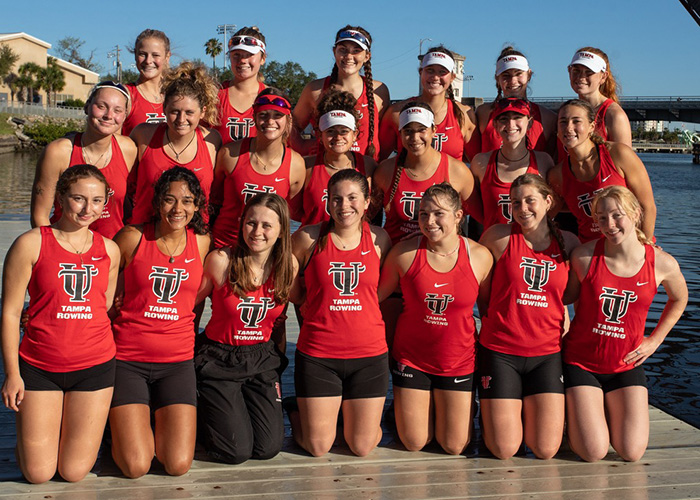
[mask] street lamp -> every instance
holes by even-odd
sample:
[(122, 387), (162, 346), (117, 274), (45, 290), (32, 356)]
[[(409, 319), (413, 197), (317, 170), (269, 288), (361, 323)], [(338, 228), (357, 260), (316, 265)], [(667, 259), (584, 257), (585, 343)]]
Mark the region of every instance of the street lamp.
[(224, 34), (224, 48), (223, 55), (224, 53), (223, 60), (224, 58), (223, 67), (223, 71), (226, 72), (226, 63), (227, 55), (228, 41), (227, 37), (228, 33), (233, 33), (237, 26), (233, 24), (223, 24), (217, 26), (217, 34)]
[(470, 89), (469, 91), (470, 86), (469, 82), (473, 81), (474, 77), (473, 75), (464, 75), (464, 81), (468, 82), (467, 83), (467, 97), (470, 97)]
[[(424, 38), (419, 40), (419, 54), (418, 58), (420, 62), (421, 60), (421, 56), (423, 55), (422, 48), (423, 43), (427, 41), (432, 41), (432, 39), (430, 38)], [(422, 88), (420, 82), (420, 77), (419, 79), (419, 95), (422, 91)]]

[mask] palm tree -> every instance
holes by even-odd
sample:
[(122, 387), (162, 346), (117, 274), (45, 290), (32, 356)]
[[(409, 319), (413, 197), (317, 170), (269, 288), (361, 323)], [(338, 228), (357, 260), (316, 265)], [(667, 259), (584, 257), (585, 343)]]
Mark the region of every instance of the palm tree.
[(10, 74), (15, 63), (16, 63), (20, 56), (12, 50), (12, 48), (5, 44), (0, 44), (0, 80), (4, 79)]
[(42, 70), (42, 68), (37, 64), (32, 62), (28, 62), (21, 65), (18, 70), (19, 76), (17, 83), (20, 88), (28, 90), (27, 91), (26, 101), (33, 103), (35, 90), (39, 90), (41, 87), (39, 80)]
[(42, 69), (39, 76), (40, 84), (47, 94), (47, 104), (51, 106), (51, 96), (53, 93), (54, 99), (54, 106), (55, 104), (55, 94), (65, 88), (65, 75), (57, 63), (55, 58), (49, 56), (47, 60), (47, 67)]
[(212, 61), (214, 74), (216, 74), (215, 58), (222, 53), (223, 49), (222, 43), (216, 38), (210, 38), (204, 45), (206, 54), (212, 57)]

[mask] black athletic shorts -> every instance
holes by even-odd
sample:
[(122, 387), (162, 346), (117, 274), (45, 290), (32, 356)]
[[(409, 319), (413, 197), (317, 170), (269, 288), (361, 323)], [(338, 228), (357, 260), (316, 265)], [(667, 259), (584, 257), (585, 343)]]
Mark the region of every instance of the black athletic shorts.
[(154, 410), (174, 404), (185, 404), (196, 406), (196, 381), (193, 360), (173, 363), (149, 363), (117, 360), (115, 387), (111, 407), (115, 407), (130, 404), (142, 404), (149, 405)]
[(640, 386), (647, 387), (645, 371), (642, 365), (623, 372), (610, 374), (599, 374), (587, 371), (575, 365), (564, 364), (565, 384), (566, 388), (581, 386), (592, 386), (602, 389), (603, 393), (607, 393), (622, 388), (632, 386)]
[(392, 357), (390, 366), (392, 377), (393, 386), (410, 389), (415, 389), (427, 391), (434, 389), (446, 390), (464, 392), (468, 392), (472, 391), (474, 382), (474, 373), (457, 376), (442, 376), (430, 374), (404, 364), (399, 364)]
[(73, 391), (88, 392), (95, 391), (114, 386), (115, 380), (115, 359), (106, 362), (86, 369), (66, 372), (50, 372), (36, 367), (26, 362), (20, 356), (19, 363), (20, 375), (25, 383), (25, 390), (40, 391), (58, 391), (69, 392)]
[(500, 353), (480, 346), (477, 352), (479, 396), (483, 399), (521, 399), (527, 396), (544, 393), (564, 394), (564, 381), (562, 368), (561, 353), (556, 353), (549, 355), (527, 357)]
[(353, 399), (385, 397), (387, 393), (389, 377), (387, 353), (378, 356), (348, 359), (320, 358), (305, 355), (297, 350), (295, 356), (295, 371), (294, 376), (296, 397), (326, 397), (341, 396), (345, 399)]

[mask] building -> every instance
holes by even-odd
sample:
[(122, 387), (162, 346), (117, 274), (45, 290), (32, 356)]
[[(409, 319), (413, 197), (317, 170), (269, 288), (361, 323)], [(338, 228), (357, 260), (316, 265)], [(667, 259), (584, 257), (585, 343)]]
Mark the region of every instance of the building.
[[(43, 68), (47, 66), (48, 51), (52, 45), (23, 32), (16, 33), (0, 33), (0, 43), (8, 46), (20, 57), (13, 67), (12, 72), (16, 74), (21, 65), (28, 62), (32, 62)], [(56, 97), (58, 103), (70, 98), (86, 100), (90, 90), (99, 80), (99, 74), (80, 67), (62, 59), (55, 58), (59, 68), (63, 71), (65, 79), (65, 87)], [(13, 100), (12, 91), (5, 81), (0, 81), (0, 103)], [(39, 90), (36, 94), (35, 101), (39, 103), (47, 103), (45, 90)], [(13, 98), (17, 101), (17, 95)]]
[(665, 122), (658, 120), (648, 120), (644, 121), (631, 121), (631, 128), (633, 131), (654, 132), (662, 133), (664, 130)]

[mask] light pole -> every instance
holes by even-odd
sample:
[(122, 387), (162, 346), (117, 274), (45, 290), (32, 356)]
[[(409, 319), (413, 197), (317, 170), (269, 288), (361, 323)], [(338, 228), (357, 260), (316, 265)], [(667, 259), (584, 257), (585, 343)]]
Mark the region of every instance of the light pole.
[(122, 82), (122, 65), (120, 59), (120, 54), (121, 50), (118, 44), (112, 52), (107, 53), (108, 58), (116, 58), (115, 64), (117, 71), (117, 82), (120, 83)]
[(470, 86), (469, 82), (473, 81), (474, 77), (473, 75), (465, 75), (463, 80), (467, 82), (467, 97), (470, 97), (470, 89), (469, 91)]
[(224, 47), (223, 53), (224, 55), (223, 70), (225, 73), (226, 69), (227, 52), (228, 44), (228, 39), (227, 37), (228, 33), (233, 33), (237, 26), (234, 24), (223, 24), (217, 26), (217, 34), (224, 34)]
[[(423, 43), (427, 41), (432, 41), (432, 39), (430, 38), (424, 38), (419, 40), (419, 54), (418, 58), (420, 62), (421, 60), (421, 56), (423, 55), (422, 48)], [(422, 89), (420, 81), (420, 77), (419, 80), (419, 94), (423, 93), (422, 92)]]

